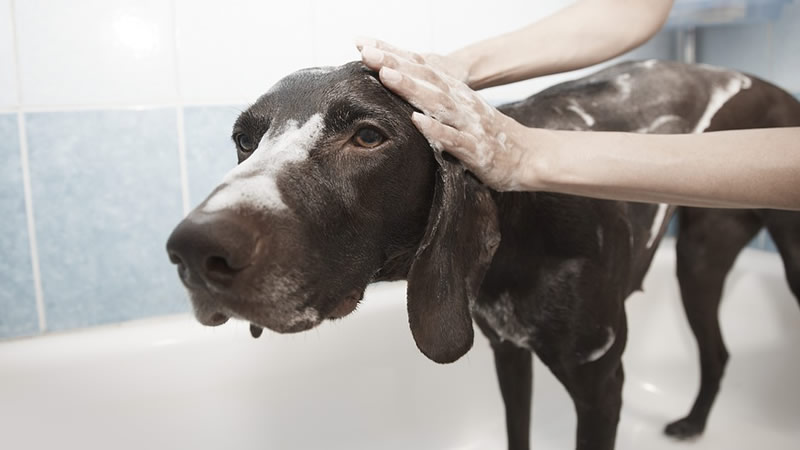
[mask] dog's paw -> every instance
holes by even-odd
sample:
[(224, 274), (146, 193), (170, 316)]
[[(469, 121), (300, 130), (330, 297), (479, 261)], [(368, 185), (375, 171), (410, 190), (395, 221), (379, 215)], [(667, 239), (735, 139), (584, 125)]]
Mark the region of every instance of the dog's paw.
[(665, 434), (673, 438), (681, 440), (688, 440), (696, 438), (700, 436), (704, 430), (704, 425), (692, 421), (688, 418), (684, 418), (667, 425), (664, 431)]

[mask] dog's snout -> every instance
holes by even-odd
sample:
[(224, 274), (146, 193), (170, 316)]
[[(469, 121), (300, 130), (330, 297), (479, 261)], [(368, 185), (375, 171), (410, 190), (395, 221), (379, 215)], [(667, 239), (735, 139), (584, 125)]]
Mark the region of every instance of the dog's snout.
[(212, 286), (217, 287), (229, 287), (238, 273), (250, 265), (257, 256), (260, 237), (257, 229), (246, 220), (226, 211), (210, 213), (193, 212), (176, 227), (167, 242), (167, 251), (171, 262), (177, 265), (180, 277), (188, 287)]

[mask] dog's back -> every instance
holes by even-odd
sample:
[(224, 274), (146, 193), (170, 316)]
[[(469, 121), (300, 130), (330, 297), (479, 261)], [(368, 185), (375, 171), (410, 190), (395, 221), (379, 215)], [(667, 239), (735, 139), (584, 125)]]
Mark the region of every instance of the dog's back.
[[(639, 287), (675, 207), (671, 206), (597, 200), (551, 193), (495, 193), (503, 238), (485, 280), (481, 295), (474, 309), (476, 320), (500, 353), (506, 341), (534, 350), (573, 394), (581, 423), (580, 401), (595, 401), (601, 387), (586, 388), (591, 377), (621, 377), (621, 366), (616, 367), (626, 333), (621, 301)], [(502, 106), (500, 110), (526, 126), (567, 130), (617, 131), (666, 134), (757, 128), (800, 126), (800, 103), (782, 89), (749, 75), (708, 66), (656, 61), (622, 63), (579, 80), (563, 83), (521, 101)], [(699, 345), (703, 372), (702, 388), (690, 415), (668, 426), (666, 432), (681, 439), (702, 433), (728, 357), (719, 330), (717, 311), (724, 279), (739, 251), (766, 225), (785, 261), (788, 280), (795, 295), (800, 299), (800, 213), (763, 210), (728, 210), (681, 207), (678, 243), (678, 272), (685, 309)], [(514, 310), (514, 321), (502, 320), (505, 311)], [(512, 366), (520, 356), (507, 357), (506, 365)], [(603, 383), (604, 389), (615, 390), (617, 383)], [(599, 420), (587, 412), (585, 422)], [(523, 431), (509, 429), (509, 438)], [(614, 404), (615, 400), (607, 398), (599, 403)], [(499, 361), (498, 372), (502, 373), (503, 361)]]

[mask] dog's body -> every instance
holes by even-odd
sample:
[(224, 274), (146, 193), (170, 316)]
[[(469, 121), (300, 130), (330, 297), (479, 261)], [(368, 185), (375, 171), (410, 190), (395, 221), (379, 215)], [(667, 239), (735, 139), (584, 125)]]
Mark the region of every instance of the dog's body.
[[(505, 406), (510, 449), (528, 449), (531, 388), (531, 351), (535, 352), (565, 386), (574, 401), (578, 417), (577, 448), (613, 449), (620, 407), (623, 378), (621, 359), (627, 336), (624, 301), (641, 283), (674, 207), (600, 200), (548, 193), (492, 193), (464, 173), (462, 166), (433, 151), (410, 123), (410, 107), (383, 89), (360, 64), (349, 64), (340, 68), (302, 71), (286, 78), (243, 114), (234, 129), (241, 165), (174, 231), (167, 248), (191, 294), (199, 321), (214, 326), (233, 316), (286, 333), (311, 328), (326, 318), (340, 318), (354, 309), (367, 282), (408, 278), (409, 322), (419, 349), (436, 362), (452, 362), (471, 347), (473, 318), (491, 342)], [(800, 125), (800, 104), (782, 90), (750, 76), (709, 67), (649, 61), (621, 64), (580, 80), (562, 84), (500, 110), (527, 126), (559, 129), (686, 133), (728, 129)], [(702, 388), (691, 414), (667, 428), (668, 433), (683, 438), (702, 432), (727, 358), (716, 315), (723, 280), (738, 253), (763, 225), (769, 229), (784, 258), (792, 291), (800, 297), (800, 214), (769, 211), (686, 209), (681, 213), (678, 272), (687, 313), (701, 349)]]

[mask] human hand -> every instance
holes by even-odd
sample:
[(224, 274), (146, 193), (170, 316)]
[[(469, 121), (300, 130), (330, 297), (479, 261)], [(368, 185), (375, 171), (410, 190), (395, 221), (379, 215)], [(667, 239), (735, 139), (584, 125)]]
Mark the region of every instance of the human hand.
[(523, 155), (522, 148), (516, 144), (517, 130), (521, 125), (499, 112), (459, 79), (436, 67), (441, 61), (396, 48), (382, 42), (362, 40), (358, 45), (364, 64), (379, 72), (380, 81), (388, 88), (424, 113), (413, 113), (412, 121), (436, 150), (449, 152), (457, 158), (484, 183), (498, 190), (520, 190), (520, 171), (532, 169), (522, 163)]
[(360, 53), (364, 47), (370, 47), (397, 55), (405, 59), (422, 65), (426, 65), (436, 70), (462, 82), (468, 83), (469, 73), (469, 65), (456, 57), (432, 53), (420, 54), (404, 50), (382, 41), (368, 38), (356, 38), (355, 43)]

